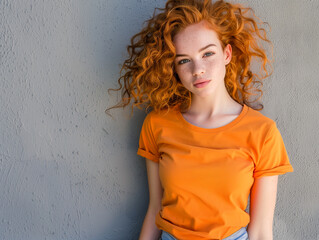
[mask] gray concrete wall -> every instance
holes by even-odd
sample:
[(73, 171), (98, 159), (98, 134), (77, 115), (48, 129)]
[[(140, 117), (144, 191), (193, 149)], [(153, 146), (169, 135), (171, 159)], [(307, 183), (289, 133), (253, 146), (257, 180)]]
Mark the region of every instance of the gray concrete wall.
[[(164, 7), (164, 0), (125, 0), (82, 0), (72, 1), (0, 0), (0, 45), (0, 196), (0, 239), (19, 240), (65, 239), (72, 240), (137, 239), (148, 203), (148, 193), (145, 163), (136, 153), (140, 128), (145, 114), (138, 110), (129, 120), (130, 109), (113, 111), (114, 120), (104, 114), (104, 109), (117, 101), (116, 95), (108, 96), (106, 89), (116, 86), (119, 68), (126, 55), (125, 48), (131, 36), (139, 30), (144, 20), (150, 17), (155, 6)], [(264, 114), (274, 119), (282, 133), (295, 172), (280, 177), (274, 225), (274, 240), (309, 240), (318, 239), (319, 213), (318, 205), (319, 133), (317, 122), (319, 115), (319, 78), (319, 28), (317, 23), (319, 11), (319, 1), (307, 0), (246, 0), (241, 2), (254, 6), (257, 15), (272, 25), (271, 37), (275, 47), (275, 73), (265, 85)]]

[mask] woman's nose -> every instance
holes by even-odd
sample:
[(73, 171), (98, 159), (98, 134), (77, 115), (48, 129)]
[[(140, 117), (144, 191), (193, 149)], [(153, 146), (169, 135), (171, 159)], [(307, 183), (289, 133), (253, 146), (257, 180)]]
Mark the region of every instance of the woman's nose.
[(204, 73), (205, 72), (204, 67), (204, 66), (201, 62), (197, 62), (193, 61), (193, 76), (198, 76)]

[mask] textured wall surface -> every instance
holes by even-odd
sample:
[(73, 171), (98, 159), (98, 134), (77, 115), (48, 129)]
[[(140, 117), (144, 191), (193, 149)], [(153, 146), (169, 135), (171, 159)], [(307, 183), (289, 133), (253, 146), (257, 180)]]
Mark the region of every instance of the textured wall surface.
[[(116, 86), (120, 63), (125, 59), (127, 45), (131, 36), (141, 28), (143, 22), (151, 16), (155, 6), (164, 7), (164, 1), (148, 0), (69, 0), (65, 1), (1, 0), (0, 5), (0, 130), (0, 238), (14, 240), (62, 239), (75, 240), (112, 240), (137, 239), (147, 207), (148, 199), (147, 178), (144, 160), (136, 155), (138, 136), (145, 114), (137, 110), (130, 120), (130, 109), (113, 111), (114, 120), (104, 114), (105, 107), (117, 102), (116, 94), (107, 95), (107, 89)], [(264, 108), (262, 113), (276, 121), (284, 139), (295, 172), (280, 176), (274, 222), (274, 240), (318, 240), (319, 212), (318, 204), (319, 132), (317, 121), (319, 114), (319, 27), (317, 23), (319, 11), (319, 0), (246, 0), (241, 2), (251, 5), (259, 17), (273, 27), (270, 36), (274, 43), (275, 65), (273, 76), (265, 83)]]

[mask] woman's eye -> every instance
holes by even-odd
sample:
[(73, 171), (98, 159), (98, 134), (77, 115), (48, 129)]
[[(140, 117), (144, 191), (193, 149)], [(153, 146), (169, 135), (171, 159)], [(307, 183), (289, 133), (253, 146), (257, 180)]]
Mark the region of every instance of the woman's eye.
[(210, 56), (214, 54), (213, 52), (208, 52), (204, 54), (204, 57), (206, 57)]
[(178, 64), (183, 64), (189, 62), (189, 59), (183, 59), (179, 61), (178, 60)]

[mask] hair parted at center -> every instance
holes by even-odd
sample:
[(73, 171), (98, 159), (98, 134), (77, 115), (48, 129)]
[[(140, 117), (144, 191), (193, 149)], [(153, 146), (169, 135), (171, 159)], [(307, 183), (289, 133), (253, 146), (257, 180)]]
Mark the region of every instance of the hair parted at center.
[[(182, 111), (188, 109), (191, 103), (191, 92), (183, 86), (174, 69), (174, 61), (176, 53), (173, 43), (174, 36), (189, 25), (205, 20), (217, 34), (223, 49), (229, 43), (232, 48), (232, 57), (230, 62), (226, 67), (225, 86), (230, 96), (239, 103), (249, 105), (262, 97), (263, 93), (262, 89), (264, 79), (272, 74), (272, 62), (266, 54), (266, 50), (259, 44), (264, 41), (270, 45), (272, 55), (272, 45), (267, 37), (266, 30), (260, 26), (266, 23), (259, 20), (252, 9), (244, 7), (239, 4), (233, 4), (220, 0), (213, 3), (211, 0), (168, 0), (164, 8), (156, 8), (152, 18), (146, 21), (146, 26), (138, 33), (131, 38), (131, 43), (127, 48), (130, 57), (123, 63), (118, 81), (119, 88), (109, 90), (121, 91), (122, 99), (118, 104), (107, 109), (106, 112), (113, 108), (124, 107), (133, 102), (132, 107), (145, 108), (150, 108), (156, 111), (171, 108), (179, 105)], [(260, 62), (260, 71), (256, 72), (251, 69), (252, 58)], [(261, 94), (256, 100), (250, 102), (250, 96)], [(263, 110), (263, 104), (258, 104), (262, 107), (256, 110)]]

